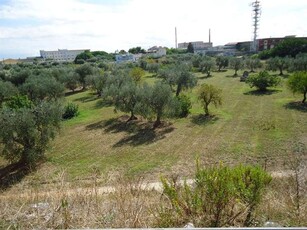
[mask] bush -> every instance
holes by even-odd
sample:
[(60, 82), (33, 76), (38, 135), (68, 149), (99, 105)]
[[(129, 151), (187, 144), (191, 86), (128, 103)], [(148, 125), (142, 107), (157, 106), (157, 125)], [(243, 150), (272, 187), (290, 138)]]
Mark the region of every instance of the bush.
[(257, 75), (253, 75), (248, 77), (246, 81), (246, 83), (250, 85), (251, 89), (252, 87), (256, 87), (259, 91), (266, 91), (268, 87), (275, 87), (280, 83), (280, 79), (278, 77), (269, 75), (270, 74), (266, 71), (262, 71)]
[(190, 98), (187, 96), (183, 94), (178, 95), (176, 98), (178, 102), (178, 108), (176, 112), (175, 111), (175, 116), (180, 118), (187, 117), (190, 113), (190, 109), (192, 108), (192, 104)]
[(64, 110), (64, 114), (62, 116), (63, 119), (70, 119), (79, 115), (79, 112), (78, 105), (77, 105), (73, 103), (69, 103), (65, 106)]
[(193, 185), (186, 183), (181, 184), (174, 180), (170, 181), (163, 177), (161, 179), (164, 191), (163, 194), (167, 205), (161, 205), (158, 214), (158, 227), (178, 227), (182, 226), (188, 222), (192, 222), (197, 227), (209, 227), (232, 226), (236, 225), (243, 226), (249, 226), (253, 223), (256, 206), (260, 203), (265, 187), (270, 183), (271, 177), (265, 171), (258, 167), (250, 166), (239, 166), (232, 168), (222, 165), (209, 168), (200, 168), (198, 164)]

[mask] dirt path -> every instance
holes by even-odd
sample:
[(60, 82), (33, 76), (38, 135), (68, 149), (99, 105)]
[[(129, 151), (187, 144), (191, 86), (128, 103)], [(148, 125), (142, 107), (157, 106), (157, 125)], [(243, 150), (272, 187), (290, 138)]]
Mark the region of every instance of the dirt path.
[[(37, 197), (51, 197), (60, 195), (64, 196), (85, 195), (95, 194), (96, 195), (101, 195), (113, 193), (123, 185), (113, 186), (104, 186), (96, 187), (94, 186), (86, 188), (68, 188), (63, 185), (60, 189), (50, 189), (49, 191), (43, 190), (41, 191), (25, 190), (20, 193), (16, 194), (9, 191), (0, 194), (0, 199), (11, 198), (15, 197), (22, 198), (29, 198), (34, 196)], [(137, 184), (131, 184), (125, 188), (129, 189), (139, 189), (145, 191), (155, 191), (159, 193), (163, 193), (163, 187), (161, 182), (144, 182)], [(285, 170), (283, 171), (274, 171), (270, 173), (273, 178), (279, 178), (293, 176), (295, 171), (289, 170)], [(187, 184), (193, 184), (195, 180), (191, 179), (186, 179)], [(178, 184), (183, 184), (185, 180), (179, 180)]]

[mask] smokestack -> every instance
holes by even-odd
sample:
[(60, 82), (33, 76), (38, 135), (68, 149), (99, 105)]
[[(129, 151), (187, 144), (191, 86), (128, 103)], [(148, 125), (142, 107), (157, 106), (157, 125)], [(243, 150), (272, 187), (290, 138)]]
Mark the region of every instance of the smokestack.
[(209, 29), (209, 45), (211, 42), (211, 29)]
[(175, 26), (175, 48), (177, 49), (178, 48), (177, 45), (177, 28)]

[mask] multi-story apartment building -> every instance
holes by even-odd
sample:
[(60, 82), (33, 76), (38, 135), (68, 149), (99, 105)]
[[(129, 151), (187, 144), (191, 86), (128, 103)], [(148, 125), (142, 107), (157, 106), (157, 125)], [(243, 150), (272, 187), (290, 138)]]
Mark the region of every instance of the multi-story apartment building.
[(48, 51), (40, 50), (40, 54), (43, 59), (46, 60), (50, 60), (62, 62), (62, 61), (66, 61), (70, 62), (74, 61), (77, 55), (81, 53), (86, 51), (90, 51), (89, 49), (77, 50), (57, 49), (59, 50), (55, 51)]

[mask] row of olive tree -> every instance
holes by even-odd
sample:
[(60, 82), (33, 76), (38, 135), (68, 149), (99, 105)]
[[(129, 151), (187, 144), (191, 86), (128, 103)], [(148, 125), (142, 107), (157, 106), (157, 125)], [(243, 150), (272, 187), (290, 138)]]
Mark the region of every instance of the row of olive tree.
[(283, 75), (284, 74), (283, 71), (287, 69), (289, 72), (302, 71), (307, 71), (307, 54), (298, 54), (295, 58), (285, 57), (276, 57), (268, 59), (266, 63), (267, 63), (267, 69), (269, 70), (276, 71), (278, 70), (279, 71), (279, 75)]
[(55, 136), (60, 127), (60, 123), (62, 119), (63, 109), (63, 97), (65, 88), (63, 84), (57, 80), (51, 71), (25, 68), (20, 70), (13, 68), (6, 71), (3, 77), (0, 81), (0, 131), (1, 155), (10, 162), (19, 164), (23, 166), (33, 165), (43, 158), (49, 143)]
[[(127, 122), (137, 119), (137, 114), (149, 119), (155, 118), (154, 127), (160, 126), (162, 117), (185, 117), (188, 115), (192, 105), (190, 99), (186, 95), (181, 93), (182, 90), (192, 88), (196, 86), (197, 81), (194, 75), (188, 71), (187, 66), (183, 65), (181, 67), (175, 66), (159, 71), (159, 75), (163, 80), (157, 80), (153, 85), (143, 84), (131, 77), (128, 71), (123, 70), (114, 72), (105, 78), (105, 86), (102, 95), (105, 100), (110, 100), (115, 107), (115, 111), (119, 110), (126, 113), (130, 113), (130, 116)], [(209, 116), (209, 111), (208, 107), (211, 102), (216, 106), (220, 105), (222, 102), (221, 90), (214, 86), (206, 84), (202, 84), (198, 90), (198, 98), (204, 106), (205, 114)]]
[(126, 122), (137, 119), (136, 114), (142, 115), (147, 118), (151, 118), (156, 117), (154, 127), (160, 126), (161, 122), (161, 117), (169, 115), (174, 111), (174, 99), (172, 95), (172, 91), (170, 86), (160, 81), (151, 86), (147, 84), (140, 84), (133, 79), (127, 72), (123, 71), (118, 71), (120, 72), (114, 73), (106, 79), (106, 86), (102, 96), (106, 99), (110, 100), (115, 107), (115, 110), (121, 110), (119, 111), (130, 113), (130, 117)]
[(247, 68), (251, 71), (249, 72), (253, 72), (257, 69), (262, 67), (262, 65), (259, 59), (255, 57), (242, 58), (234, 57), (218, 56), (214, 58), (208, 56), (194, 55), (191, 60), (193, 67), (197, 69), (199, 71), (203, 73), (207, 74), (207, 77), (210, 77), (212, 71), (217, 69), (218, 72), (222, 71), (222, 69), (229, 67), (235, 71), (234, 76), (237, 76), (237, 71), (238, 71), (244, 68)]
[[(34, 78), (36, 75), (38, 79), (40, 76), (55, 80), (56, 80), (58, 84), (62, 84), (67, 89), (74, 91), (79, 88), (84, 90), (88, 86), (96, 88), (99, 86), (99, 82), (95, 77), (103, 75), (103, 73), (113, 67), (109, 65), (106, 67), (93, 65), (88, 63), (74, 67), (70, 66), (62, 66), (43, 69), (37, 69), (32, 66), (27, 66), (23, 67), (15, 66), (8, 70), (0, 70), (0, 78), (4, 81), (10, 82), (17, 87), (21, 86), (26, 82), (28, 78)], [(99, 88), (96, 92), (99, 93)]]

